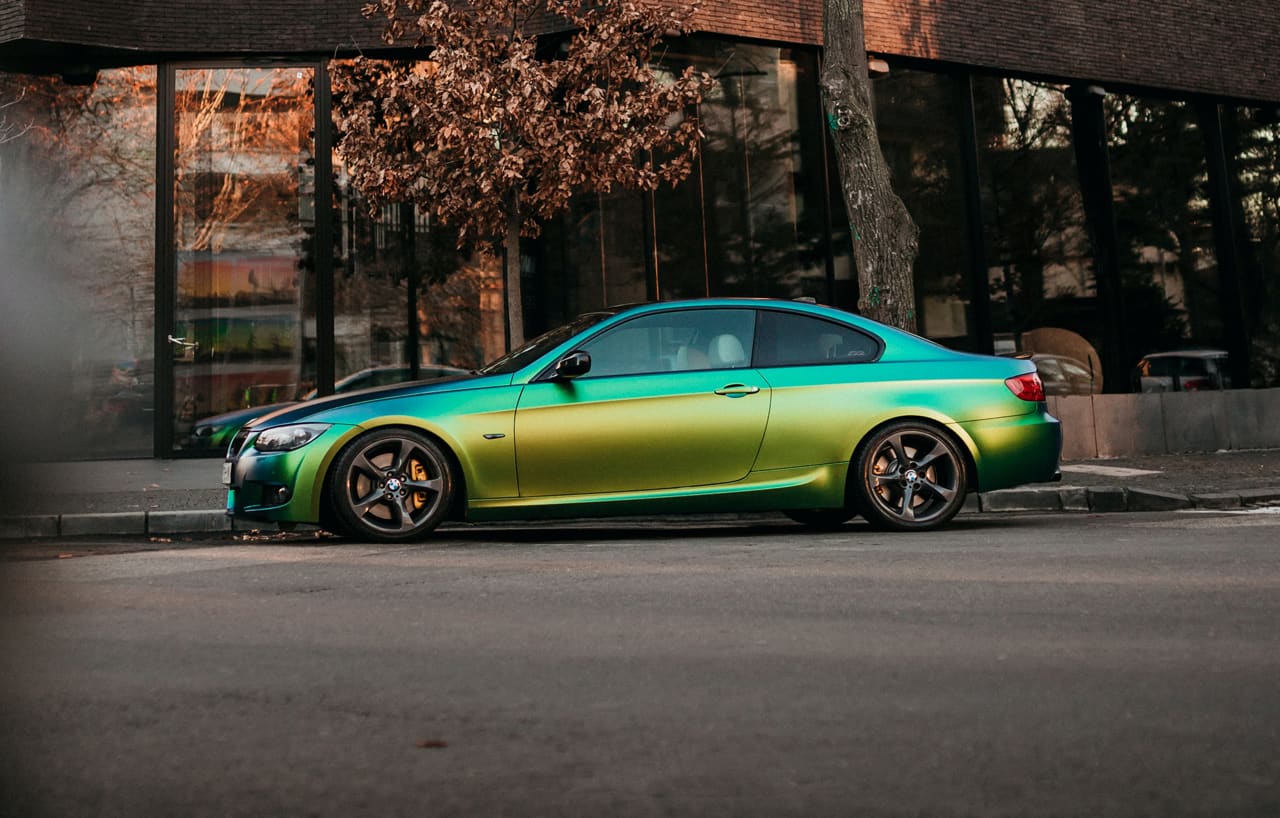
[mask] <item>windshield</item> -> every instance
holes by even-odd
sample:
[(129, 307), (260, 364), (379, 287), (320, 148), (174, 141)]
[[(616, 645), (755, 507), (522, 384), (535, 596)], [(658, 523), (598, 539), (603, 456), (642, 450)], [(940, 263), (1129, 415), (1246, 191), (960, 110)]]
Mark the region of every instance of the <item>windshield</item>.
[(549, 331), (528, 342), (504, 356), (484, 366), (479, 372), (486, 375), (511, 374), (522, 368), (579, 332), (613, 315), (608, 311), (583, 314), (572, 321)]

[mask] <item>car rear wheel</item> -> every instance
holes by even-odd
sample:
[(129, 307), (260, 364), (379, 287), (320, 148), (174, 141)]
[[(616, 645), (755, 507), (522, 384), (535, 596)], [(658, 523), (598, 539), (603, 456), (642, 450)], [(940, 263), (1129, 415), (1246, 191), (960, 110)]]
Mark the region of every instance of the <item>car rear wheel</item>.
[(966, 461), (952, 437), (939, 428), (925, 422), (903, 421), (882, 428), (864, 443), (856, 458), (856, 491), (861, 513), (873, 526), (886, 529), (910, 531), (928, 530), (946, 524), (964, 504), (967, 484)]
[(435, 442), (416, 432), (404, 428), (372, 432), (356, 439), (337, 459), (330, 484), (330, 498), (341, 527), (351, 537), (386, 542), (404, 541), (419, 538), (436, 528), (449, 511), (452, 502), (454, 481), (447, 456)]

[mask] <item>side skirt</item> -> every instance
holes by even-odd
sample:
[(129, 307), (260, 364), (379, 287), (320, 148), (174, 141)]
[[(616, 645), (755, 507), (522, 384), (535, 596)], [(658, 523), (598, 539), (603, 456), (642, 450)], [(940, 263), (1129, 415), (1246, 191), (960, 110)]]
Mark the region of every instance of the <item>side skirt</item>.
[(743, 480), (731, 484), (635, 492), (525, 498), (506, 498), (468, 502), (466, 518), (474, 522), (528, 519), (548, 519), (691, 513), (756, 512), (843, 506), (848, 463), (838, 463), (792, 469), (753, 472)]

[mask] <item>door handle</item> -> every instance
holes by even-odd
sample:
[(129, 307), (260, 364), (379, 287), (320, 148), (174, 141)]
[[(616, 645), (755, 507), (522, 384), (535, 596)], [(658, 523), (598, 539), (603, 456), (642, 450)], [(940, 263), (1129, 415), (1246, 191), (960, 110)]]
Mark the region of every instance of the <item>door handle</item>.
[(737, 398), (756, 393), (760, 391), (759, 387), (740, 384), (731, 384), (715, 390), (715, 394), (733, 398)]

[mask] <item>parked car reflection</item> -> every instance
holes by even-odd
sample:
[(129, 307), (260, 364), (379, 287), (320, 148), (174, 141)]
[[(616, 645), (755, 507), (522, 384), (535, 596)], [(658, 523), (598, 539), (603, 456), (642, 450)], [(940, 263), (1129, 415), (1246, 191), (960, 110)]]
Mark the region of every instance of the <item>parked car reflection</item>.
[[(237, 431), (249, 422), (278, 409), (294, 404), (299, 401), (284, 401), (250, 407), (203, 418), (195, 423), (185, 443), (186, 449), (222, 454)], [(361, 370), (335, 382), (335, 395), (367, 388), (408, 381), (411, 376), (411, 369), (407, 366), (382, 366)], [(469, 370), (450, 366), (426, 365), (419, 368), (419, 380), (431, 380), (464, 374)], [(318, 395), (314, 389), (301, 396), (302, 401), (311, 400)]]
[(1044, 353), (1005, 355), (1030, 360), (1035, 364), (1044, 387), (1044, 391), (1047, 396), (1084, 395), (1099, 394), (1102, 390), (1102, 374), (1078, 359), (1062, 355)]
[(1071, 357), (1048, 354), (1032, 354), (1031, 359), (1035, 364), (1044, 386), (1047, 395), (1086, 395), (1101, 393), (1101, 379), (1087, 364)]
[(1132, 374), (1133, 389), (1137, 392), (1160, 392), (1232, 389), (1228, 363), (1228, 354), (1225, 350), (1209, 349), (1154, 353), (1144, 356), (1135, 367)]

